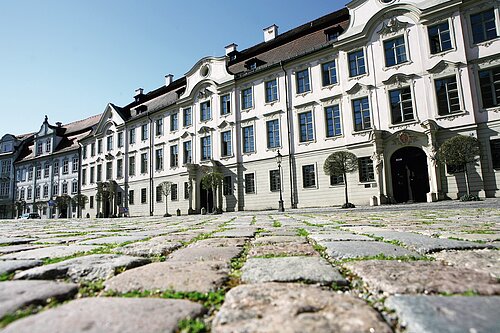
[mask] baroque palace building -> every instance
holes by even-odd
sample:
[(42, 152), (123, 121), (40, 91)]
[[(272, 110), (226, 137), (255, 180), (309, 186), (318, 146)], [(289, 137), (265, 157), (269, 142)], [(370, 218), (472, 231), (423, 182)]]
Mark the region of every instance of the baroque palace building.
[[(165, 199), (159, 186), (164, 180), (172, 183), (168, 204), (169, 210), (193, 213), (216, 206), (225, 211), (264, 209), (277, 209), (280, 187), (286, 208), (341, 205), (344, 199), (344, 180), (348, 183), (350, 201), (356, 204), (377, 204), (454, 199), (466, 191), (463, 173), (439, 164), (435, 160), (436, 151), (445, 140), (458, 134), (478, 137), (481, 144), (481, 158), (470, 169), (472, 191), (482, 197), (496, 197), (500, 181), (500, 1), (434, 0), (353, 0), (344, 8), (281, 34), (276, 24), (264, 29), (264, 42), (240, 51), (234, 43), (227, 45), (225, 56), (202, 58), (180, 79), (167, 74), (164, 86), (149, 92), (137, 89), (132, 103), (122, 107), (109, 104), (88, 134), (78, 136), (80, 163), (77, 174), (65, 181), (71, 184), (77, 179), (77, 191), (90, 198), (82, 213), (90, 216), (161, 215), (165, 213)], [(330, 153), (347, 149), (358, 157), (359, 171), (347, 175), (348, 179), (326, 176), (322, 165)], [(210, 167), (224, 174), (223, 183), (213, 196), (202, 187), (201, 179)], [(283, 158), (280, 171), (275, 158), (279, 150)], [(18, 190), (28, 185), (18, 181)]]

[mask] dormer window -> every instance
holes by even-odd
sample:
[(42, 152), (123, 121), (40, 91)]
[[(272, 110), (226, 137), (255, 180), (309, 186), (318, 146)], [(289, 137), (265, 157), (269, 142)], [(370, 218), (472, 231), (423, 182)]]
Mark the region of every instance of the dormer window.
[(337, 40), (340, 35), (344, 30), (343, 28), (339, 26), (334, 26), (336, 27), (333, 27), (324, 31), (326, 38), (327, 41), (337, 41)]
[(37, 155), (41, 155), (43, 152), (43, 144), (42, 142), (38, 142), (37, 144), (37, 148), (36, 151)]
[(46, 152), (49, 153), (51, 152), (51, 141), (50, 139), (46, 141)]
[(136, 111), (138, 115), (142, 113), (147, 111), (147, 105), (140, 105), (140, 106), (136, 108)]
[(265, 64), (265, 62), (256, 58), (254, 58), (245, 62), (245, 67), (249, 70), (253, 70), (258, 69), (256, 68)]

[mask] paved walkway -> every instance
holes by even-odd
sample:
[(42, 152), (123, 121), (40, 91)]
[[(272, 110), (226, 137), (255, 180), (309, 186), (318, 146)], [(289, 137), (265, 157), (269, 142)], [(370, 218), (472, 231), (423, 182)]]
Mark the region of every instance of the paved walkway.
[(314, 332), (500, 332), (500, 217), (499, 200), (486, 200), (478, 203), (443, 202), (439, 203), (356, 208), (351, 210), (331, 209), (298, 209), (281, 214), (274, 212), (246, 212), (217, 215), (115, 219), (53, 220), (13, 220), (0, 222), (0, 320), (1, 332)]

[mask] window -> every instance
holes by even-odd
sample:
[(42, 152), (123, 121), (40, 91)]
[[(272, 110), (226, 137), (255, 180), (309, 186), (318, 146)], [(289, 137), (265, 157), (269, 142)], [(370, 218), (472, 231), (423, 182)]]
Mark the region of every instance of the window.
[(113, 138), (112, 136), (108, 136), (107, 139), (107, 150), (108, 152), (112, 150), (113, 150)]
[(455, 76), (446, 78), (440, 79), (435, 80), (435, 85), (437, 101), (438, 115), (445, 115), (461, 111), (460, 110), (460, 103), (456, 78)]
[(25, 190), (23, 187), (20, 191), (19, 199), (22, 200), (26, 199), (25, 198)]
[(357, 131), (371, 129), (371, 118), (368, 97), (364, 97), (362, 98), (353, 100), (352, 105), (353, 105), (354, 121), (354, 130)]
[(278, 118), (273, 120), (267, 121), (266, 125), (267, 131), (267, 147), (270, 148), (275, 148), (280, 147), (280, 137), (279, 122)]
[(230, 95), (228, 94), (220, 97), (221, 109), (221, 115), (226, 115), (231, 113), (231, 104)]
[[(50, 173), (50, 166), (47, 162), (44, 166), (44, 178), (48, 178)], [(2, 171), (3, 173), (3, 168)]]
[(207, 101), (200, 104), (200, 117), (201, 121), (206, 121), (211, 119), (211, 112), (210, 101)]
[[(63, 196), (64, 194), (68, 194), (68, 185), (65, 181), (62, 185), (62, 192)], [(39, 189), (39, 188), (40, 187), (36, 188)]]
[(251, 87), (241, 91), (241, 99), (242, 107), (241, 105), (242, 110), (249, 109), (253, 107), (253, 94), (252, 89)]
[(488, 108), (498, 106), (500, 105), (500, 67), (494, 67), (496, 68), (487, 69), (479, 71), (479, 76), (480, 86), (482, 101), (483, 108)]
[(97, 182), (101, 182), (102, 180), (102, 165), (100, 164), (98, 165), (97, 166)]
[(117, 139), (118, 143), (117, 141), (118, 148), (122, 148), (124, 145), (124, 137), (123, 132), (119, 132), (117, 135)]
[(428, 27), (428, 34), (431, 54), (435, 54), (443, 52), (452, 49), (451, 35), (448, 21), (444, 21), (444, 22)]
[[(39, 199), (41, 194), (41, 187), (39, 186), (38, 185), (35, 189), (35, 199)], [(64, 185), (66, 185), (66, 194), (67, 192), (67, 184), (64, 184), (63, 187), (63, 192), (64, 190)]]
[(95, 147), (95, 143), (94, 141), (91, 145), (91, 157), (94, 157), (95, 155), (95, 151), (96, 145)]
[(327, 86), (338, 83), (337, 82), (336, 62), (335, 61), (331, 61), (331, 62), (323, 64), (322, 63), (321, 69), (322, 67), (322, 86)]
[(473, 41), (475, 44), (490, 40), (498, 37), (496, 26), (494, 8), (487, 10), (470, 16), (471, 25)]
[(117, 162), (117, 166), (116, 175), (118, 179), (122, 178), (123, 176), (123, 159), (118, 159)]
[(146, 188), (142, 188), (141, 191), (141, 204), (143, 204), (147, 203), (147, 190)]
[(99, 139), (97, 142), (97, 153), (100, 154), (101, 154), (103, 150), (101, 149), (103, 149), (102, 144), (102, 139)]
[(39, 165), (37, 165), (36, 168), (36, 179), (41, 179), (42, 172), (41, 170), (41, 166)]
[(129, 190), (128, 198), (129, 202), (129, 205), (133, 205), (134, 203), (134, 190)]
[(330, 185), (333, 186), (340, 185), (344, 185), (344, 179), (343, 175), (331, 175), (330, 178)]
[(392, 124), (396, 124), (409, 121), (414, 120), (411, 92), (409, 87), (389, 91), (389, 95), (391, 107)]
[(43, 188), (42, 193), (43, 198), (48, 198), (49, 194), (49, 188), (48, 184), (44, 184)]
[(108, 180), (112, 179), (112, 162), (107, 162), (106, 165), (106, 180)]
[(83, 159), (87, 159), (87, 145), (84, 145), (82, 148), (82, 157)]
[(32, 198), (32, 188), (30, 188), (32, 187), (28, 188), (27, 193), (27, 200), (31, 200)]
[(189, 199), (189, 182), (184, 182), (184, 199), (187, 199), (185, 200)]
[(494, 140), (490, 140), (490, 145), (492, 164), (494, 169), (500, 169), (500, 139), (496, 139)]
[(232, 181), (231, 176), (225, 176), (223, 179), (223, 195), (231, 195), (233, 194), (232, 187)]
[(95, 208), (94, 207), (94, 196), (90, 196), (89, 202), (90, 208), (91, 209)]
[(296, 90), (297, 94), (308, 92), (311, 90), (310, 84), (309, 73), (308, 69), (304, 69), (306, 70), (298, 71), (296, 74), (296, 83), (297, 85)]
[(336, 41), (338, 38), (340, 34), (340, 32), (338, 31), (332, 31), (334, 32), (329, 32), (326, 34), (327, 40), (328, 41)]
[(78, 157), (74, 157), (72, 161), (72, 173), (74, 173), (78, 172), (79, 165), (79, 161)]
[(201, 156), (201, 160), (209, 160), (211, 157), (211, 138), (212, 137), (209, 136), (201, 138), (201, 145), (202, 149)]
[(129, 176), (134, 176), (135, 174), (135, 156), (130, 156), (129, 159)]
[(145, 124), (141, 126), (141, 140), (144, 141), (148, 139), (148, 124)]
[(365, 74), (366, 73), (366, 69), (364, 56), (364, 52), (362, 49), (360, 50), (349, 53), (348, 54), (349, 69), (350, 77), (353, 77)]
[(56, 183), (52, 185), (52, 196), (58, 196), (59, 194), (59, 185), (60, 184)]
[(333, 137), (342, 135), (342, 128), (341, 123), (340, 110), (339, 105), (333, 105), (325, 108), (326, 130), (326, 136), (329, 137)]
[(177, 201), (178, 199), (178, 189), (177, 184), (171, 184), (171, 200), (173, 201)]
[(303, 183), (303, 187), (306, 188), (312, 188), (316, 187), (316, 183), (315, 166), (313, 165), (304, 165), (302, 167)]
[(170, 167), (177, 167), (178, 165), (178, 156), (179, 154), (178, 149), (178, 145), (172, 145), (170, 148)]
[(271, 170), (269, 171), (270, 181), (270, 191), (274, 192), (280, 190), (280, 177), (279, 170)]
[(63, 168), (62, 173), (64, 174), (68, 174), (69, 170), (69, 160), (64, 160), (63, 163)]
[(373, 163), (370, 157), (362, 157), (358, 159), (359, 169), (359, 178), (360, 182), (366, 182), (373, 181), (375, 180), (374, 175)]
[(46, 142), (46, 152), (50, 152), (51, 150), (51, 141), (49, 138)]
[(192, 110), (190, 107), (188, 108), (183, 109), (183, 126), (186, 127), (191, 126), (192, 124)]
[(31, 181), (33, 178), (33, 170), (31, 167), (28, 172), (28, 181)]
[(278, 98), (278, 91), (277, 80), (275, 79), (270, 81), (265, 82), (265, 99), (266, 103), (269, 103), (277, 100)]
[(95, 167), (93, 166), (91, 167), (90, 168), (90, 184), (94, 184), (95, 182)]
[(191, 149), (192, 144), (191, 141), (185, 141), (183, 144), (183, 160), (184, 164), (192, 163), (192, 147)]
[(254, 129), (253, 126), (246, 126), (248, 127), (243, 127), (243, 153), (250, 153), (255, 151), (254, 133)]
[(299, 115), (300, 137), (299, 136), (300, 142), (305, 142), (312, 141), (314, 140), (313, 125), (312, 115), (312, 111), (307, 111), (309, 112), (300, 113)]
[(129, 130), (129, 140), (130, 144), (134, 144), (136, 140), (136, 133), (135, 128), (133, 128)]
[(388, 67), (404, 63), (408, 61), (406, 51), (404, 36), (399, 36), (399, 37), (392, 39), (384, 41), (384, 45), (385, 61), (387, 67)]
[(82, 180), (82, 185), (86, 185), (87, 181), (87, 171), (86, 169), (82, 169), (82, 176), (81, 174)]
[(142, 153), (141, 156), (141, 173), (144, 174), (148, 172), (148, 154), (146, 153)]
[(160, 119), (156, 119), (155, 124), (155, 135), (157, 136), (161, 136), (163, 133), (163, 118), (158, 118)]
[(178, 113), (175, 113), (170, 115), (170, 129), (171, 131), (175, 131), (178, 130)]
[(248, 173), (250, 174), (245, 174), (244, 178), (245, 182), (245, 192), (246, 194), (255, 193), (255, 175), (252, 173)]
[(155, 154), (155, 169), (156, 171), (163, 170), (163, 148), (159, 148), (161, 149), (156, 149)]
[(156, 187), (156, 202), (162, 202), (163, 200), (163, 190), (161, 185), (160, 185)]
[(59, 161), (55, 161), (53, 165), (53, 172), (54, 176), (60, 175), (59, 174)]
[(39, 155), (43, 153), (43, 142), (38, 142), (37, 145), (37, 155)]
[(226, 131), (221, 133), (221, 143), (222, 145), (221, 150), (222, 156), (231, 156), (232, 154), (232, 146), (231, 135), (231, 131)]
[(72, 194), (76, 194), (78, 191), (78, 183), (75, 179), (73, 182), (72, 180)]

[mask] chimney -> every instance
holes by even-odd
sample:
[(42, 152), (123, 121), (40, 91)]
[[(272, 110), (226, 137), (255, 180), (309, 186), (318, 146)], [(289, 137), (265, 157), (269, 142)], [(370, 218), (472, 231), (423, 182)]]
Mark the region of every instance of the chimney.
[(165, 75), (165, 86), (169, 86), (173, 81), (173, 74), (169, 74)]
[(264, 41), (267, 42), (271, 40), (275, 39), (278, 34), (278, 26), (277, 26), (274, 24), (269, 27), (263, 29), (264, 35)]
[(140, 95), (143, 95), (143, 88), (138, 88), (135, 90), (135, 94), (134, 97), (136, 97)]
[(227, 56), (231, 53), (237, 51), (237, 47), (238, 45), (234, 43), (230, 43), (232, 44), (227, 45), (225, 48), (226, 53), (225, 51), (226, 56)]
[(60, 122), (56, 122), (56, 126), (60, 128), (61, 126), (62, 128), (62, 123)]

